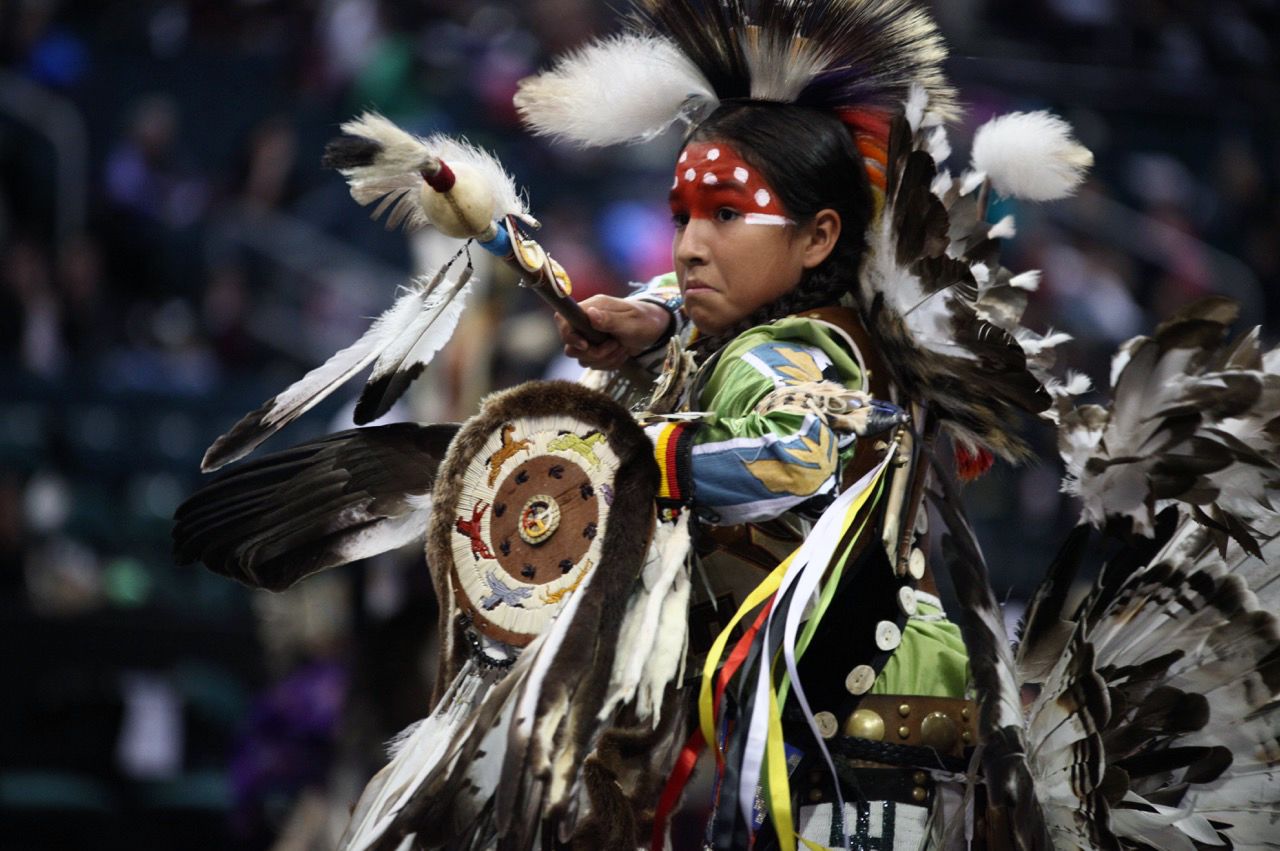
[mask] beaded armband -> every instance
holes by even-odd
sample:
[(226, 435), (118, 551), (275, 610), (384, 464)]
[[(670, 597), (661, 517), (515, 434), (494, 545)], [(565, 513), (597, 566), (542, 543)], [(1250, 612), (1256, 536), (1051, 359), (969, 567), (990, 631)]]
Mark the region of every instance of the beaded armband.
[(660, 473), (660, 479), (657, 500), (660, 507), (688, 506), (692, 503), (694, 490), (691, 458), (694, 436), (699, 424), (695, 422), (659, 421), (645, 427), (646, 433), (653, 442), (655, 457)]
[(667, 311), (669, 318), (667, 327), (652, 346), (639, 353), (636, 357), (643, 357), (663, 347), (680, 330), (680, 316), (679, 312), (684, 302), (683, 294), (677, 293), (664, 299), (658, 298), (656, 294), (648, 294), (635, 297), (639, 300), (657, 305)]

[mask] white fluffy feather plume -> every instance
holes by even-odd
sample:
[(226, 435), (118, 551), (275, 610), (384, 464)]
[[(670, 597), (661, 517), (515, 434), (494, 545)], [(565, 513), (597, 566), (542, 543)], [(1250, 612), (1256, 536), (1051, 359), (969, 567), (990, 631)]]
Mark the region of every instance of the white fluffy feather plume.
[(559, 59), (550, 71), (523, 80), (514, 100), (521, 117), (535, 133), (557, 137), (585, 147), (637, 142), (652, 138), (670, 126), (689, 102), (714, 106), (718, 102), (707, 80), (673, 43), (659, 36), (626, 34), (599, 41)]
[(420, 169), (440, 160), (451, 167), (461, 166), (486, 185), (495, 202), (495, 212), (498, 217), (509, 215), (528, 216), (527, 204), (512, 177), (493, 154), (466, 141), (443, 134), (421, 137), (408, 133), (380, 114), (368, 112), (340, 126), (346, 136), (374, 143), (377, 151), (368, 154), (367, 161), (355, 165), (340, 159), (336, 167), (348, 182), (352, 197), (364, 207), (379, 201), (372, 214), (375, 219), (387, 213), (387, 227), (392, 228), (403, 225), (407, 231), (419, 229), (431, 223), (420, 203), (419, 195), (425, 183)]
[(986, 174), (996, 192), (1005, 196), (1037, 201), (1052, 200), (1068, 196), (1080, 185), (1093, 161), (1092, 153), (1073, 138), (1071, 125), (1047, 111), (1013, 113), (993, 119), (978, 129), (974, 138), (972, 156), (974, 169)]

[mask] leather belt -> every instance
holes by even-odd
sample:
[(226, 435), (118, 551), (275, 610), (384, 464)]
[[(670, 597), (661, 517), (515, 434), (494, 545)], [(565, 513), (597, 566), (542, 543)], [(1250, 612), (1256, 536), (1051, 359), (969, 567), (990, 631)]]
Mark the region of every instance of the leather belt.
[(977, 711), (973, 701), (956, 698), (924, 696), (865, 694), (859, 701), (856, 708), (844, 721), (839, 732), (842, 736), (929, 749), (944, 757), (961, 757), (966, 747), (977, 741)]

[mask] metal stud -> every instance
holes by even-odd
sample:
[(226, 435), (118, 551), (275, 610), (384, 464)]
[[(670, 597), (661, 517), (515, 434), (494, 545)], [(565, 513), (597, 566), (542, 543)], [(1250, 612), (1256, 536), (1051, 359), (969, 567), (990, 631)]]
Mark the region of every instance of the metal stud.
[(955, 745), (959, 735), (959, 731), (955, 721), (942, 712), (932, 712), (921, 721), (921, 744), (926, 747), (934, 748), (940, 751), (950, 751)]
[(913, 788), (911, 795), (914, 802), (919, 803), (923, 803), (926, 801), (928, 794), (926, 789), (918, 786)]
[(883, 741), (885, 732), (885, 723), (882, 717), (874, 711), (869, 709), (858, 709), (847, 718), (843, 729), (844, 735), (876, 741)]
[(910, 729), (907, 725), (903, 725), (898, 728), (898, 733), (899, 737), (905, 740), (910, 737)]
[(906, 703), (898, 705), (898, 713), (901, 717), (905, 718), (909, 716), (911, 711), (910, 705)]

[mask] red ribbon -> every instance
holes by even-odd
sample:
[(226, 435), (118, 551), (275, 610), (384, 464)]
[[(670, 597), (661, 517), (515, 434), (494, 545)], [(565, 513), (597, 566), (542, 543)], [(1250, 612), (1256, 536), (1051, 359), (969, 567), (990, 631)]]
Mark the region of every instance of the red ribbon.
[(705, 744), (700, 727), (697, 727), (686, 742), (673, 768), (661, 795), (655, 812), (651, 842), (651, 851), (664, 851), (668, 822), (672, 811), (684, 790)]
[[(696, 727), (682, 749), (664, 787), (655, 811), (650, 851), (663, 851), (670, 815), (690, 778), (699, 756), (706, 744), (700, 727)], [(771, 597), (762, 607), (753, 624), (738, 641), (718, 673), (713, 702), (713, 715), (719, 719), (722, 700), (728, 684), (747, 656), (754, 639), (770, 613), (775, 598)], [(717, 762), (723, 759), (717, 750)]]

